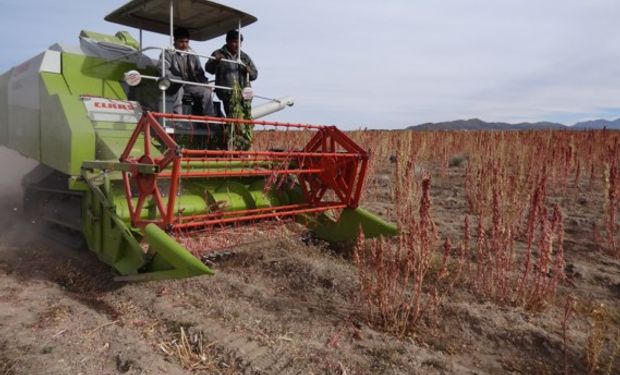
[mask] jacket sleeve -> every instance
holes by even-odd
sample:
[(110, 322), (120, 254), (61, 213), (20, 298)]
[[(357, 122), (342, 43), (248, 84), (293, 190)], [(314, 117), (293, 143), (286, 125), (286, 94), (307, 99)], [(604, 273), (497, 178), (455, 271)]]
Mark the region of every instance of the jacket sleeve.
[[(176, 75), (171, 73), (172, 61), (172, 54), (167, 51), (163, 51), (165, 52), (160, 56), (160, 59), (158, 65), (158, 67), (159, 73), (168, 78), (177, 79), (182, 79), (182, 77)], [(164, 69), (162, 73), (162, 65), (161, 61), (162, 57), (164, 60)]]
[[(205, 65), (205, 69), (208, 73), (213, 74), (217, 73), (216, 72), (216, 68), (218, 64), (218, 61), (214, 59), (208, 59)], [(217, 51), (214, 51), (211, 56), (214, 57)]]
[(201, 64), (200, 59), (198, 56), (192, 56), (194, 60), (194, 64), (196, 71), (195, 70), (196, 78), (197, 82), (203, 83), (207, 83), (209, 81), (208, 80)]
[(251, 69), (251, 73), (249, 76), (250, 81), (253, 81), (257, 79), (258, 75), (258, 71), (255, 65), (250, 57), (246, 53), (245, 58), (246, 56), (247, 60), (245, 63)]

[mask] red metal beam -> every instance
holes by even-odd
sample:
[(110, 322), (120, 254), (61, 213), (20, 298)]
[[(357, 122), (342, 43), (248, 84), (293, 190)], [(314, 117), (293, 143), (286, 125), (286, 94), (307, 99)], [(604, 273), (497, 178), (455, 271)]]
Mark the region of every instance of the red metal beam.
[(207, 116), (182, 115), (166, 113), (157, 113), (153, 112), (152, 115), (157, 118), (175, 119), (191, 121), (193, 120), (202, 122), (227, 123), (235, 124), (258, 125), (279, 127), (288, 128), (311, 129), (322, 129), (329, 126), (323, 125), (313, 125), (298, 123), (289, 123), (270, 121), (250, 120), (230, 118), (224, 118)]
[[(250, 215), (294, 210), (305, 209), (309, 207), (308, 204), (291, 204), (289, 205), (277, 206), (243, 210), (229, 211), (219, 211), (201, 215), (184, 216), (179, 218), (179, 223), (204, 220), (229, 216), (246, 216)], [(321, 206), (330, 205), (326, 203)], [(330, 203), (331, 205), (340, 203)]]
[(305, 214), (322, 212), (333, 209), (342, 209), (348, 206), (345, 204), (337, 203), (335, 204), (320, 206), (309, 206), (309, 208), (300, 209), (281, 212), (269, 213), (226, 218), (221, 218), (203, 221), (174, 224), (172, 228), (174, 230), (194, 229), (207, 226), (227, 224), (237, 223), (247, 221), (263, 220)]
[[(315, 174), (323, 172), (323, 169), (287, 169), (277, 170), (279, 169), (269, 170), (243, 169), (239, 170), (227, 170), (222, 171), (214, 170), (213, 172), (207, 171), (186, 171), (178, 173), (176, 177), (187, 178), (193, 178), (202, 177), (206, 178), (227, 177), (258, 176), (264, 176), (288, 174), (300, 175), (301, 174)], [(163, 172), (158, 175), (159, 178), (175, 178), (174, 173)]]
[(360, 158), (360, 154), (353, 152), (307, 152), (285, 151), (281, 152), (269, 151), (238, 151), (216, 150), (183, 150), (181, 155), (185, 157), (198, 156), (257, 156), (280, 157), (323, 157), (346, 158)]

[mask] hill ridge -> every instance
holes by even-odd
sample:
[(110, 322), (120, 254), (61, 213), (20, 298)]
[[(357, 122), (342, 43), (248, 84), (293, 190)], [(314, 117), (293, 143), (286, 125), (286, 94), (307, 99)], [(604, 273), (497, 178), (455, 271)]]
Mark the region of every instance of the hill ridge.
[(604, 128), (616, 130), (620, 130), (620, 118), (613, 120), (600, 119), (578, 122), (572, 125), (566, 125), (559, 123), (546, 121), (513, 123), (503, 122), (487, 122), (478, 118), (472, 118), (470, 119), (463, 119), (434, 123), (430, 122), (407, 127), (408, 130), (544, 130), (548, 129), (565, 130), (603, 129)]

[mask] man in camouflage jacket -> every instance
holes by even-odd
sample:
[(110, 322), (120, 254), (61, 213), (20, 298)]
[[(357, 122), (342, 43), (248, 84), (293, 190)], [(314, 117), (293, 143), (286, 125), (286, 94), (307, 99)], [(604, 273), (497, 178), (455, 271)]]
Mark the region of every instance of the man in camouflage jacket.
[[(212, 53), (212, 58), (208, 60), (205, 66), (205, 70), (215, 76), (217, 86), (232, 87), (235, 81), (239, 84), (241, 88), (250, 87), (250, 81), (254, 81), (258, 75), (257, 69), (249, 55), (241, 51), (240, 60), (244, 65), (221, 60), (223, 59), (237, 61), (240, 48), (240, 41), (243, 41), (243, 35), (239, 35), (238, 31), (232, 30), (226, 34), (226, 44), (221, 48)], [(232, 92), (229, 90), (215, 88), (216, 93), (218, 97), (222, 102), (227, 116), (231, 116), (231, 100)]]

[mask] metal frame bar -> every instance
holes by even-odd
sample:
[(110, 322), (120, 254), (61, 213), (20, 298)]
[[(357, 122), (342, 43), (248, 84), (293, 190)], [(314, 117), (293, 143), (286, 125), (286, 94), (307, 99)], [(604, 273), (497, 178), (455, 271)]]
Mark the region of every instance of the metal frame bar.
[(305, 205), (304, 208), (284, 210), (280, 211), (275, 210), (276, 207), (266, 209), (260, 212), (266, 212), (258, 214), (256, 212), (252, 214), (236, 217), (222, 218), (200, 221), (184, 223), (179, 223), (174, 226), (174, 230), (178, 231), (201, 228), (209, 226), (218, 225), (238, 223), (252, 221), (295, 216), (299, 215), (324, 212), (329, 210), (342, 209), (348, 206), (344, 204), (332, 203), (331, 204), (319, 205)]

